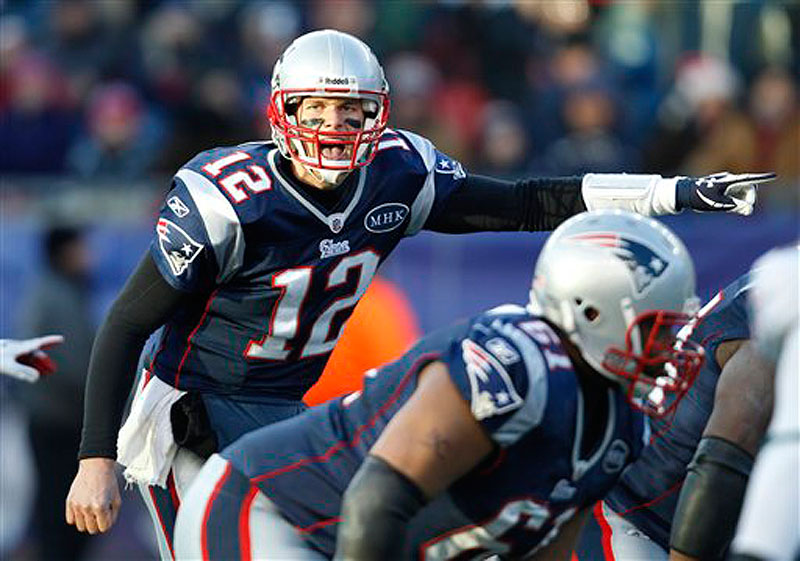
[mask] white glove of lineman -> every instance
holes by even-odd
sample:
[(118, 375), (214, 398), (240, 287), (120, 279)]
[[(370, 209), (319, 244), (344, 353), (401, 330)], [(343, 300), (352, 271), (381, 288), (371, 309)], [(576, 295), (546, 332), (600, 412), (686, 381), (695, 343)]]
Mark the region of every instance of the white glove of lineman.
[(0, 373), (31, 383), (36, 382), (40, 376), (50, 374), (55, 371), (55, 365), (51, 358), (43, 350), (62, 343), (64, 339), (62, 335), (49, 335), (25, 340), (0, 339)]

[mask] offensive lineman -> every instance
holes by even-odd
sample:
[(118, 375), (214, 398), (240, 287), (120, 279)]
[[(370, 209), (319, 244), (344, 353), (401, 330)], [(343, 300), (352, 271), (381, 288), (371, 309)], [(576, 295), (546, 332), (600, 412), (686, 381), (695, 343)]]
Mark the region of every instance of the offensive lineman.
[(337, 558), (366, 560), (483, 558), (492, 554), (515, 559), (537, 551), (543, 559), (567, 558), (588, 506), (607, 492), (625, 465), (638, 454), (646, 439), (643, 411), (663, 416), (680, 400), (702, 364), (703, 350), (690, 344), (675, 350), (675, 333), (696, 309), (693, 263), (679, 239), (657, 221), (617, 210), (582, 214), (567, 221), (551, 235), (536, 264), (528, 310), (510, 304), (426, 336), (399, 361), (366, 374), (364, 390), (314, 408), (294, 419), (253, 431), (208, 461), (190, 490), (177, 519), (176, 546), (179, 559), (304, 559)]
[(720, 292), (707, 303), (680, 336), (704, 347), (706, 361), (696, 381), (671, 417), (651, 421), (652, 439), (640, 457), (628, 467), (607, 497), (595, 506), (576, 550), (578, 560), (666, 560), (672, 549), (670, 559), (721, 559), (730, 545), (751, 467), (770, 417), (772, 398), (772, 369), (758, 356), (750, 339), (748, 303), (752, 286), (750, 275), (745, 274)]
[[(462, 166), (413, 133), (388, 129), (389, 91), (380, 63), (365, 44), (353, 37), (330, 29), (306, 34), (291, 43), (274, 67), (269, 115), (274, 140), (203, 151), (177, 172), (158, 220), (154, 241), (113, 305), (97, 337), (88, 374), (79, 469), (67, 499), (65, 518), (83, 532), (106, 532), (116, 519), (121, 501), (114, 473), (115, 457), (126, 467), (125, 478), (138, 483), (152, 514), (163, 559), (172, 557), (172, 523), (184, 489), (207, 455), (222, 448), (246, 432), (303, 411), (301, 397), (319, 376), (345, 322), (379, 265), (401, 239), (424, 229), (452, 233), (494, 230), (547, 230), (586, 208), (624, 208), (648, 215), (680, 212), (683, 208), (749, 214), (755, 199), (754, 184), (771, 179), (772, 174), (665, 179), (655, 175), (589, 174), (581, 178), (531, 179), (510, 183), (468, 174)], [(154, 347), (141, 358), (140, 379), (126, 425), (119, 431), (125, 400), (137, 372), (137, 360), (148, 336), (163, 325)]]

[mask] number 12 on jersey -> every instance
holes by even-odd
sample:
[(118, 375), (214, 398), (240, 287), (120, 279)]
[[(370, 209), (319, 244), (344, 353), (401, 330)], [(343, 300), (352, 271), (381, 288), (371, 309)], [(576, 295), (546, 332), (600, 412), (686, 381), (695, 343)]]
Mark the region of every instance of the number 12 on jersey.
[[(290, 269), (280, 272), (273, 277), (273, 287), (281, 288), (281, 294), (273, 308), (267, 334), (259, 340), (255, 339), (250, 341), (245, 351), (245, 356), (250, 359), (273, 360), (285, 360), (298, 342), (294, 341), (300, 329), (301, 311), (310, 287), (315, 268), (309, 266)], [(365, 250), (359, 253), (343, 257), (329, 271), (326, 290), (331, 290), (345, 283), (349, 270), (358, 268), (359, 274), (354, 292), (336, 298), (315, 318), (308, 339), (305, 343), (300, 354), (301, 359), (323, 354), (332, 351), (338, 340), (341, 330), (334, 337), (330, 338), (331, 324), (336, 313), (354, 307), (366, 291), (377, 269), (379, 262), (379, 255), (371, 250)]]

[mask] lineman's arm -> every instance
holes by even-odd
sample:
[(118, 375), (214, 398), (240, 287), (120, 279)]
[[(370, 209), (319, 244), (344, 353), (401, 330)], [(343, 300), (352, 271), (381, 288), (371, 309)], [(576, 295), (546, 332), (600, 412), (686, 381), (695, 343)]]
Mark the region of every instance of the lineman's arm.
[(134, 380), (139, 356), (148, 336), (168, 319), (185, 300), (186, 295), (171, 287), (162, 277), (148, 252), (143, 258), (117, 298), (99, 331), (93, 346), (85, 392), (84, 417), (79, 469), (66, 502), (66, 520), (79, 530), (94, 533), (107, 531), (116, 519), (120, 503), (120, 497), (114, 469), (116, 453), (116, 437), (127, 396)]
[(723, 367), (716, 389), (713, 409), (703, 434), (704, 437), (716, 437), (728, 440), (738, 445), (751, 455), (755, 456), (769, 424), (773, 405), (774, 370), (758, 354), (753, 343), (749, 341), (733, 341), (720, 344), (716, 353), (717, 360)]
[(716, 390), (713, 409), (683, 486), (673, 522), (670, 559), (674, 561), (684, 561), (721, 556), (733, 537), (752, 462), (768, 425), (773, 403), (773, 371), (756, 353), (751, 341), (737, 340), (719, 344), (715, 356), (722, 369)]
[(472, 415), (469, 407), (451, 380), (446, 366), (440, 362), (433, 362), (422, 371), (417, 389), (409, 400), (392, 419), (370, 451), (370, 455), (352, 481), (344, 496), (341, 522), (338, 535), (336, 558), (368, 560), (393, 558), (404, 539), (405, 524), (424, 504), (470, 470), (491, 453), (494, 444)]

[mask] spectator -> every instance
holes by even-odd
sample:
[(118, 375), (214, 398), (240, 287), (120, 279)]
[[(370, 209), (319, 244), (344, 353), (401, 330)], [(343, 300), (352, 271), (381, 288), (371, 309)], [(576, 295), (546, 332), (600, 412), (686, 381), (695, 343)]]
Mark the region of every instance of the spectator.
[(232, 72), (225, 69), (220, 68), (207, 71), (199, 79), (187, 103), (176, 109), (172, 133), (172, 140), (163, 154), (158, 168), (168, 173), (211, 145), (228, 145), (241, 143), (243, 138), (259, 138), (246, 132), (250, 127), (244, 96), (240, 83)]
[(24, 323), (24, 336), (33, 336), (45, 333), (62, 333), (67, 343), (48, 352), (58, 365), (58, 373), (40, 379), (38, 383), (19, 389), (29, 417), (31, 444), (37, 468), (37, 495), (34, 514), (38, 558), (47, 561), (80, 559), (87, 543), (86, 536), (75, 531), (63, 521), (64, 499), (76, 461), (74, 451), (79, 440), (82, 414), (83, 389), (94, 332), (90, 311), (88, 274), (90, 269), (89, 253), (83, 230), (72, 227), (54, 227), (47, 232), (44, 240), (45, 272), (20, 315)]
[[(760, 73), (751, 87), (746, 114), (735, 111), (728, 111), (690, 155), (686, 165), (687, 171), (703, 173), (712, 169), (727, 169), (734, 171), (747, 168), (762, 171), (774, 171), (784, 184), (796, 186), (800, 176), (800, 111), (798, 107), (796, 87), (786, 72), (776, 68), (767, 68)], [(771, 189), (769, 195), (772, 200), (797, 204), (797, 189)]]
[[(747, 169), (777, 172), (784, 182), (795, 185), (800, 175), (800, 113), (797, 105), (795, 87), (790, 78), (783, 72), (776, 69), (766, 69), (759, 75), (750, 91), (748, 113), (729, 108), (722, 113), (716, 122), (710, 123), (695, 149), (688, 156), (684, 166), (685, 171), (702, 175), (716, 169), (724, 169), (735, 172)], [(777, 191), (772, 195), (784, 199), (783, 194)]]
[(112, 47), (107, 28), (101, 27), (98, 17), (98, 3), (87, 0), (58, 0), (53, 3), (48, 15), (47, 26), (43, 39), (46, 51), (64, 74), (71, 94), (78, 99), (84, 99), (104, 73), (117, 52)]
[[(563, 100), (567, 92), (596, 80), (602, 73), (601, 62), (588, 44), (580, 39), (572, 39), (547, 57), (547, 63), (541, 64), (535, 57), (530, 61), (532, 82), (531, 91), (524, 106), (528, 115), (530, 133), (534, 146), (541, 147), (548, 146), (566, 134), (566, 126), (563, 120)], [(539, 66), (544, 66), (540, 72)]]
[(748, 118), (752, 123), (756, 140), (756, 152), (753, 163), (754, 169), (766, 171), (775, 171), (783, 180), (797, 182), (800, 178), (800, 110), (796, 85), (786, 71), (778, 68), (769, 68), (762, 71), (758, 76), (750, 91)]
[(70, 169), (83, 177), (102, 177), (122, 180), (140, 177), (151, 171), (156, 156), (157, 144), (154, 137), (158, 135), (157, 127), (148, 114), (140, 95), (130, 85), (123, 83), (113, 83), (99, 87), (92, 96), (87, 110), (88, 134), (77, 141), (69, 154)]
[(526, 171), (530, 164), (529, 143), (521, 112), (514, 102), (506, 101), (492, 101), (487, 107), (483, 113), (484, 126), (477, 166), (481, 173), (498, 177), (513, 178)]
[(622, 144), (614, 131), (615, 117), (615, 106), (608, 86), (598, 79), (573, 88), (567, 92), (562, 111), (563, 119), (568, 132), (561, 138), (545, 149), (537, 168), (546, 173), (573, 174), (580, 174), (595, 170), (605, 172), (620, 172), (637, 165), (633, 151)]
[[(747, 168), (753, 164), (742, 160), (741, 153), (752, 153), (743, 115), (736, 110), (735, 101), (739, 91), (739, 78), (735, 71), (728, 63), (708, 55), (689, 57), (678, 66), (674, 86), (659, 108), (657, 114), (657, 122), (652, 139), (645, 149), (645, 169), (656, 173), (669, 174), (691, 170), (708, 172), (705, 162), (713, 161), (723, 169), (733, 172)], [(723, 145), (714, 145), (719, 140)]]
[(445, 151), (460, 161), (469, 157), (469, 146), (452, 126), (437, 117), (436, 93), (441, 85), (441, 75), (429, 57), (414, 53), (399, 53), (393, 57), (387, 66), (387, 78), (392, 85), (392, 116), (393, 126), (406, 130), (413, 130), (430, 139), (440, 150)]
[(29, 53), (20, 56), (12, 63), (7, 76), (8, 90), (8, 101), (0, 120), (0, 171), (38, 173), (63, 171), (65, 164), (65, 156), (77, 129), (77, 119), (64, 102), (66, 97), (63, 76), (58, 72), (50, 59), (39, 53)]

